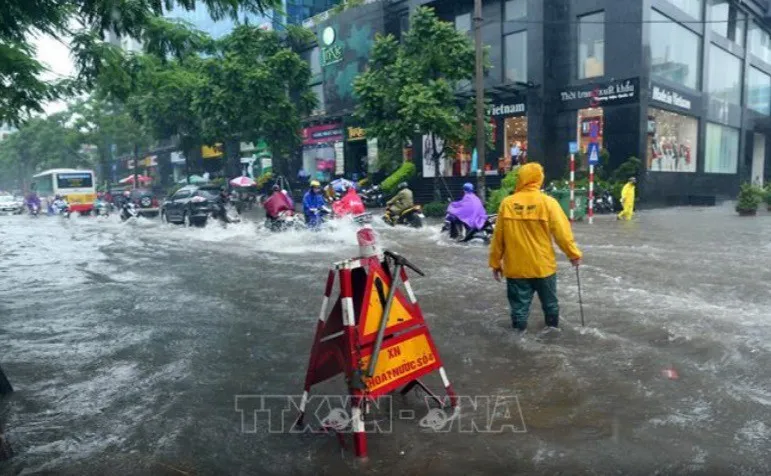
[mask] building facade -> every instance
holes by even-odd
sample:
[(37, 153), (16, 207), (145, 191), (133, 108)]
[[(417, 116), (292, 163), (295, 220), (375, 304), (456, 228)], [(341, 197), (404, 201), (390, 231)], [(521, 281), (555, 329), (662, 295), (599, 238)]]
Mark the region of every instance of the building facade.
[[(484, 0), (482, 34), (492, 65), (484, 80), (495, 137), (495, 148), (487, 152), (486, 174), (494, 177), (519, 159), (543, 162), (550, 178), (561, 178), (567, 169), (569, 142), (576, 142), (584, 153), (593, 142), (606, 151), (611, 169), (634, 156), (644, 163), (641, 192), (646, 201), (668, 203), (701, 203), (735, 195), (742, 181), (762, 182), (771, 178), (771, 26), (768, 0)], [(335, 123), (320, 160), (303, 158), (304, 168), (322, 162), (322, 170), (329, 171), (333, 162), (345, 164), (346, 172), (360, 170), (358, 157), (367, 157), (367, 146), (351, 147), (367, 133), (350, 121), (354, 103), (327, 96), (339, 93), (341, 83), (362, 69), (362, 58), (324, 45), (324, 29), (353, 30), (363, 39), (367, 36), (358, 30), (365, 24), (397, 35), (408, 28), (410, 12), (422, 4), (436, 8), (438, 16), (473, 36), (473, 1), (392, 0), (356, 7), (312, 25), (320, 42), (309, 54), (321, 107), (308, 122), (308, 128)], [(447, 157), (440, 171), (446, 178), (462, 180), (474, 174), (469, 168), (470, 154), (461, 152), (458, 157)], [(416, 137), (411, 154), (423, 177), (429, 178), (434, 171), (422, 166), (424, 140)], [(472, 97), (471, 84), (458, 94)], [(328, 73), (327, 69), (344, 72), (343, 76)]]

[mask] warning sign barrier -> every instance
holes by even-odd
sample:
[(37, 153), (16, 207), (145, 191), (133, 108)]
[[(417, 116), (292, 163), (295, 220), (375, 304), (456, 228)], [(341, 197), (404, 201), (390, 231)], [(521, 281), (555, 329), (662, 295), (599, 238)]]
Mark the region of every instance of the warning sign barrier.
[[(400, 388), (404, 394), (418, 385), (436, 400), (442, 402), (418, 379), (438, 370), (452, 406), (456, 406), (456, 396), (444, 370), (442, 362), (411, 287), (405, 267), (423, 274), (404, 258), (396, 253), (386, 251), (381, 255), (376, 254), (371, 227), (366, 227), (359, 232), (360, 249), (365, 256), (336, 263), (329, 272), (312, 348), (297, 422), (301, 425), (311, 387), (340, 374), (344, 374), (351, 400), (351, 421), (356, 457), (363, 457), (367, 454), (363, 415), (368, 400), (373, 400)], [(332, 300), (335, 278), (339, 279), (339, 295)], [(399, 288), (401, 283), (406, 295)]]

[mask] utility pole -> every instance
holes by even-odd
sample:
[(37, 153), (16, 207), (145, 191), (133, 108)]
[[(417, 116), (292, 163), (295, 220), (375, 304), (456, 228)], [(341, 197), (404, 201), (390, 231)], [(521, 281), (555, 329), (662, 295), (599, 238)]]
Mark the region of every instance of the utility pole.
[(482, 0), (474, 0), (475, 53), (475, 79), (476, 101), (476, 139), (478, 178), (477, 193), (484, 202), (485, 199), (485, 174), (484, 176), (485, 162), (486, 137), (485, 130), (484, 91), (482, 29)]
[(135, 141), (134, 148), (134, 182), (133, 187), (134, 189), (139, 188), (138, 177), (138, 171), (139, 163), (138, 165), (139, 155), (139, 145)]

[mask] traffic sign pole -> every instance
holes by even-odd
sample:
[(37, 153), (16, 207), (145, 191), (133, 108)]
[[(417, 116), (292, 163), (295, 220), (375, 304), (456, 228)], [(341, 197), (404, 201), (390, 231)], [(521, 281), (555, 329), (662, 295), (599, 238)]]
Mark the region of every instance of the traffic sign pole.
[(589, 224), (593, 224), (593, 218), (594, 196), (594, 164), (590, 163), (589, 168), (589, 186), (588, 209), (588, 220)]
[(571, 153), (570, 156), (570, 204), (569, 215), (570, 221), (572, 224), (575, 220), (575, 212), (574, 214), (575, 206), (575, 154)]

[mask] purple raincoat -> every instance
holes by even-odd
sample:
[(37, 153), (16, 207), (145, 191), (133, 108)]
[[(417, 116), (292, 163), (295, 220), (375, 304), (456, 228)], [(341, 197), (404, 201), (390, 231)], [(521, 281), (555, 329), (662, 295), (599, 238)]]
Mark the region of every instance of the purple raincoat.
[(463, 198), (450, 204), (447, 209), (447, 214), (452, 215), (461, 221), (473, 230), (478, 230), (482, 229), (487, 219), (487, 213), (480, 199), (473, 193), (469, 192), (465, 192)]

